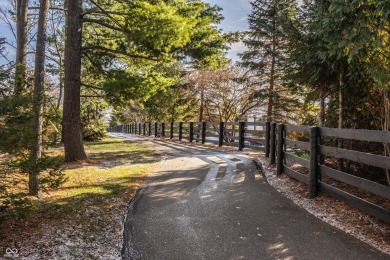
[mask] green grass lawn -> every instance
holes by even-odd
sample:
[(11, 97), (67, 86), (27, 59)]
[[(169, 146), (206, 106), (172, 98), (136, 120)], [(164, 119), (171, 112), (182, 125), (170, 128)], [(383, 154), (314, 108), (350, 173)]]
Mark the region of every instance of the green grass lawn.
[[(134, 142), (120, 139), (108, 138), (102, 141), (96, 142), (86, 142), (85, 147), (89, 160), (82, 162), (65, 164), (65, 172), (66, 180), (61, 187), (56, 189), (45, 191), (40, 194), (39, 198), (31, 197), (32, 206), (28, 210), (30, 215), (48, 217), (55, 217), (80, 211), (89, 206), (96, 205), (103, 207), (107, 206), (106, 202), (113, 198), (119, 198), (124, 201), (129, 201), (146, 176), (155, 170), (158, 166), (159, 154), (147, 147)], [(21, 174), (18, 179), (22, 180), (13, 192), (18, 193), (27, 193), (27, 176)], [(63, 154), (63, 147), (56, 147), (49, 150), (52, 155), (59, 155)]]

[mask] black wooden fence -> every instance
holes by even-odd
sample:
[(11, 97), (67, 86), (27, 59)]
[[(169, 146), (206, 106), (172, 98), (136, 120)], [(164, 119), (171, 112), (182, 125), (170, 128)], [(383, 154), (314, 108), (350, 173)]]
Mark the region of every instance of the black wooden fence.
[[(362, 164), (374, 166), (381, 169), (390, 170), (390, 158), (385, 156), (328, 146), (321, 143), (321, 139), (331, 137), (339, 140), (346, 139), (386, 144), (390, 142), (390, 132), (386, 131), (339, 129), (320, 127), (299, 126), (266, 122), (172, 122), (166, 123), (157, 122), (153, 123), (141, 123), (116, 126), (108, 129), (109, 132), (116, 132), (183, 140), (202, 143), (213, 143), (219, 146), (231, 146), (236, 147), (241, 151), (245, 149), (252, 149), (264, 151), (266, 157), (270, 157), (270, 163), (277, 165), (277, 175), (284, 173), (306, 184), (308, 188), (310, 198), (314, 198), (321, 192), (341, 200), (390, 224), (390, 214), (389, 210), (322, 181), (323, 176), (382, 197), (386, 200), (390, 200), (390, 187), (359, 177), (352, 175), (325, 165), (323, 161), (324, 156), (352, 161)], [(291, 164), (300, 165), (309, 173), (307, 174), (294, 170)], [(298, 141), (294, 136), (306, 136), (306, 141)], [(298, 154), (306, 153), (306, 158)]]

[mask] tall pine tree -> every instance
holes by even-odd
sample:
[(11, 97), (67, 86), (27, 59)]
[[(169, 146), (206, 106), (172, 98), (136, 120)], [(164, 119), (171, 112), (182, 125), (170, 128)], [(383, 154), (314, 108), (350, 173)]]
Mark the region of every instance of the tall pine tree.
[(284, 72), (287, 44), (283, 23), (288, 16), (295, 10), (295, 0), (256, 0), (251, 3), (252, 11), (248, 18), (249, 26), (249, 31), (245, 33), (245, 37), (243, 41), (248, 50), (241, 54), (242, 61), (241, 65), (247, 68), (251, 77), (252, 82), (258, 85), (257, 95), (266, 99), (267, 106), (266, 117), (266, 121), (281, 121), (285, 119), (287, 114), (294, 106), (291, 104), (294, 100), (282, 84), (283, 70)]

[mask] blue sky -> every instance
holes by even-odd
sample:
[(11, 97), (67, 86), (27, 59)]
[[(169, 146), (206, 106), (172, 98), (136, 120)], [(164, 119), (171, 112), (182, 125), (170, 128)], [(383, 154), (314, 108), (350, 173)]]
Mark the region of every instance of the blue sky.
[[(248, 0), (205, 0), (205, 2), (222, 7), (223, 9), (222, 13), (225, 18), (220, 27), (225, 31), (238, 31), (247, 29), (248, 27), (247, 17), (251, 10), (250, 1)], [(245, 49), (244, 43), (237, 43), (232, 45), (230, 50), (228, 54), (229, 58), (236, 60), (237, 59), (237, 53), (243, 52)]]
[[(6, 38), (13, 43), (15, 42), (14, 38), (11, 33), (8, 26), (2, 21), (0, 21), (0, 37), (2, 37)], [(6, 45), (6, 53), (8, 54), (7, 56), (12, 60), (14, 59), (15, 51), (15, 49), (11, 47)], [(0, 8), (8, 8), (9, 6), (9, 2), (6, 0), (0, 0)], [(1, 56), (0, 59), (0, 64), (4, 63), (6, 62)]]
[(247, 17), (251, 10), (250, 1), (248, 0), (206, 0), (204, 1), (214, 5), (217, 5), (223, 8), (222, 14), (224, 15), (225, 19), (221, 25), (223, 29), (228, 31), (241, 30), (248, 28)]

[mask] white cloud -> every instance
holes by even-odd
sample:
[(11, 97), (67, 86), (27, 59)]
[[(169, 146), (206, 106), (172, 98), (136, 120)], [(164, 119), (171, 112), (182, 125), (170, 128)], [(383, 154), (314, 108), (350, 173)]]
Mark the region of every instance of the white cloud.
[(243, 16), (245, 17), (242, 17), (235, 22), (244, 22), (245, 21), (246, 22), (248, 18), (248, 16)]
[(231, 49), (228, 52), (228, 57), (234, 61), (239, 60), (238, 54), (242, 53), (247, 50), (247, 48), (243, 42), (238, 42), (236, 43), (231, 45)]
[(247, 50), (247, 48), (245, 44), (241, 41), (240, 42), (233, 44), (232, 43), (231, 50), (233, 52), (239, 53)]

